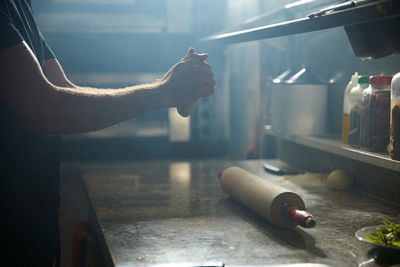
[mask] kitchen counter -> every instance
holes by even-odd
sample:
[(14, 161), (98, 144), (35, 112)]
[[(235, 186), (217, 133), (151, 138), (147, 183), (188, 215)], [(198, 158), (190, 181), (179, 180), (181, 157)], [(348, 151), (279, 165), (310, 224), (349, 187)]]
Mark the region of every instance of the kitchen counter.
[[(332, 266), (378, 266), (372, 259), (389, 261), (398, 260), (393, 258), (394, 252), (381, 250), (357, 240), (354, 235), (357, 230), (364, 227), (381, 224), (380, 215), (396, 221), (400, 212), (399, 207), (367, 196), (356, 190), (344, 192), (331, 190), (322, 185), (301, 184), (264, 172), (262, 166), (263, 160), (233, 162), (221, 160), (202, 160), (189, 162), (155, 161), (133, 162), (91, 162), (79, 164), (80, 171), (99, 226), (102, 230), (102, 245), (105, 249), (108, 263), (117, 266), (145, 266), (163, 264), (191, 263), (222, 262), (228, 266), (249, 265), (272, 265), (302, 263), (314, 263)], [(280, 229), (230, 198), (221, 190), (217, 176), (219, 171), (231, 165), (239, 166), (264, 178), (273, 181), (297, 193), (304, 199), (307, 208), (316, 218), (317, 224), (316, 228), (306, 229), (298, 227), (292, 229)]]

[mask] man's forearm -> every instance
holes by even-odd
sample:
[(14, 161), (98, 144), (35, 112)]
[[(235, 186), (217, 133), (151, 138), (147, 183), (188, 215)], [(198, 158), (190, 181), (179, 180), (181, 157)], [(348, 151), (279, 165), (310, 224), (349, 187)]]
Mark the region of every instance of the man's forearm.
[(165, 87), (163, 82), (119, 89), (88, 89), (73, 85), (72, 87), (54, 85), (50, 80), (57, 84), (64, 84), (59, 75), (50, 75), (50, 79), (46, 78), (39, 63), (27, 44), (23, 42), (7, 49), (0, 54), (0, 99), (2, 104), (17, 116), (31, 131), (43, 134), (62, 134), (83, 132), (101, 129), (154, 110), (168, 106)]
[[(119, 89), (102, 89), (82, 87), (77, 86), (73, 88), (61, 87), (54, 87), (47, 92), (48, 102), (51, 106), (43, 106), (40, 120), (33, 123), (32, 128), (39, 132), (49, 134), (65, 134), (91, 131), (101, 129), (141, 115), (155, 110), (167, 107), (164, 87), (167, 86), (159, 82), (141, 85)], [(37, 116), (33, 116), (30, 121), (34, 121)], [(50, 108), (53, 112), (45, 114)], [(40, 109), (40, 106), (33, 109)], [(43, 102), (38, 99), (38, 103)]]

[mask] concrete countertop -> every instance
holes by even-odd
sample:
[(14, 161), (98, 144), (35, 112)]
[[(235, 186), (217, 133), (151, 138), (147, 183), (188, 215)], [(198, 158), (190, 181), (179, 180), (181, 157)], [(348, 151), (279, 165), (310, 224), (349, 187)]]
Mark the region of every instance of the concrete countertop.
[[(348, 191), (333, 191), (322, 185), (300, 184), (263, 172), (263, 160), (231, 162), (227, 160), (206, 160), (186, 162), (158, 161), (132, 162), (90, 162), (80, 164), (80, 171), (85, 184), (111, 259), (115, 266), (149, 266), (163, 264), (193, 263), (198, 265), (207, 262), (220, 262), (230, 266), (273, 266), (283, 264), (308, 263), (323, 264), (330, 266), (380, 266), (378, 262), (392, 260), (393, 252), (378, 249), (371, 245), (359, 242), (353, 234), (360, 228), (381, 224), (380, 215), (396, 221), (400, 212), (399, 207), (364, 195), (356, 190)], [(310, 229), (297, 227), (293, 229), (280, 229), (236, 202), (222, 192), (217, 176), (219, 171), (232, 165), (239, 166), (264, 178), (275, 182), (297, 193), (304, 199), (307, 208), (317, 220), (317, 227)]]

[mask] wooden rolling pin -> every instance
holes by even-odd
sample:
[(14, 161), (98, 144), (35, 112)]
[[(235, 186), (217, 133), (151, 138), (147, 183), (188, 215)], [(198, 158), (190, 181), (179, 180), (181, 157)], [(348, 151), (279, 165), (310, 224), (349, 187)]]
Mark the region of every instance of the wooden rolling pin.
[(279, 227), (286, 228), (294, 227), (298, 225), (308, 228), (314, 227), (316, 223), (313, 217), (309, 212), (305, 211), (305, 205), (300, 196), (267, 180), (261, 178), (238, 167), (229, 167), (221, 172), (219, 176), (222, 190), (230, 196), (243, 204)]

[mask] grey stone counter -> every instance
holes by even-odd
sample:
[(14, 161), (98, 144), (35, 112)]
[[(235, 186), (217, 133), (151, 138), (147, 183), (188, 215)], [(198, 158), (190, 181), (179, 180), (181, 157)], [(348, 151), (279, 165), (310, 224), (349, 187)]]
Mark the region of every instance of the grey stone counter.
[[(357, 191), (333, 191), (323, 186), (301, 185), (264, 172), (262, 168), (263, 160), (234, 162), (214, 160), (204, 160), (189, 162), (151, 161), (147, 162), (96, 162), (80, 164), (80, 170), (112, 260), (115, 266), (150, 266), (160, 264), (194, 263), (215, 262), (224, 262), (227, 266), (250, 265), (272, 265), (302, 263), (317, 263), (332, 266), (381, 266), (373, 261), (373, 257), (390, 261), (394, 253), (380, 250), (371, 245), (360, 242), (354, 236), (355, 231), (363, 227), (381, 224), (380, 215), (396, 221), (400, 212), (399, 207), (368, 197)], [(273, 181), (299, 194), (305, 201), (307, 208), (317, 220), (317, 227), (310, 229), (297, 227), (293, 229), (280, 229), (236, 202), (222, 192), (217, 176), (219, 171), (231, 165), (239, 166), (264, 178)]]

